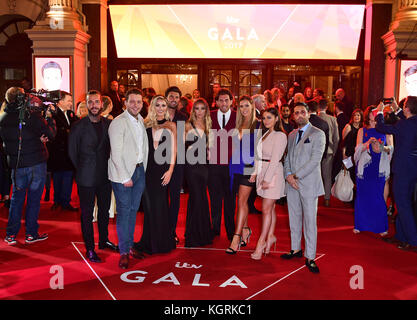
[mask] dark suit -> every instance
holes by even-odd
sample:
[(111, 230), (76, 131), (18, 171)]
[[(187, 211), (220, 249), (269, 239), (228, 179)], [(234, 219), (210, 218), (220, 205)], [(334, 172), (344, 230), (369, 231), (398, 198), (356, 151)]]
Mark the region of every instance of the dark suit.
[[(235, 207), (235, 200), (230, 189), (230, 179), (228, 163), (232, 153), (232, 140), (229, 136), (227, 140), (227, 151), (228, 151), (226, 159), (221, 155), (220, 148), (221, 144), (226, 144), (226, 140), (219, 138), (216, 139), (217, 141), (212, 148), (216, 147), (216, 150), (212, 149), (210, 151), (210, 157), (209, 174), (208, 187), (210, 199), (212, 222), (212, 228), (215, 235), (220, 235), (222, 212), (222, 205), (224, 200), (224, 216), (225, 226), (228, 238), (232, 239), (235, 229), (234, 215)], [(236, 127), (236, 112), (231, 109), (231, 115), (224, 129), (228, 132)], [(210, 114), (212, 122), (212, 130), (221, 130), (221, 126), (218, 121), (217, 116), (217, 110), (213, 110)], [(223, 160), (226, 160), (225, 164)]]
[[(354, 108), (354, 104), (347, 96), (343, 96), (345, 97), (342, 99), (343, 105), (344, 103), (344, 108), (343, 112), (344, 112), (348, 121), (349, 121), (353, 112)], [(342, 129), (343, 131), (343, 128)]]
[(396, 233), (395, 237), (399, 240), (415, 246), (417, 245), (417, 228), (413, 210), (413, 201), (414, 189), (417, 182), (417, 114), (407, 119), (402, 119), (393, 125), (385, 124), (383, 114), (378, 114), (376, 118), (377, 122), (376, 129), (382, 133), (394, 135), (395, 141), (392, 170), (393, 168), (393, 190), (398, 213), (396, 221)]
[(326, 121), (322, 119), (316, 114), (310, 114), (310, 118), (309, 120), (312, 125), (322, 130), (325, 134), (325, 148), (322, 159), (326, 157), (329, 144), (329, 126)]
[(334, 181), (337, 174), (338, 174), (342, 167), (343, 153), (343, 148), (342, 133), (344, 128), (349, 121), (344, 112), (341, 112), (340, 114), (336, 116), (338, 127), (340, 140), (337, 151), (336, 152), (333, 163), (332, 176), (332, 181)]
[(81, 226), (84, 239), (87, 250), (94, 250), (94, 231), (92, 222), (95, 197), (97, 197), (98, 213), (99, 243), (105, 243), (108, 239), (109, 210), (111, 195), (111, 185), (108, 176), (108, 161), (110, 154), (110, 146), (108, 130), (111, 121), (102, 117), (96, 128), (89, 118), (90, 117), (86, 117), (75, 123), (71, 130), (69, 138), (69, 155), (76, 169), (76, 180), (77, 184), (81, 210)]
[(49, 143), (48, 148), (50, 155), (48, 161), (48, 171), (52, 172), (54, 191), (54, 203), (60, 205), (64, 208), (70, 205), (72, 191), (74, 167), (68, 155), (68, 137), (72, 124), (78, 120), (78, 119), (72, 110), (68, 110), (64, 113), (61, 109), (57, 107), (56, 113), (52, 116), (56, 123), (57, 133), (55, 139)]
[(122, 113), (123, 113), (123, 103), (122, 99), (119, 95), (118, 92), (112, 91), (111, 90), (108, 94), (108, 95), (112, 101), (113, 106), (112, 110), (110, 114), (115, 118)]
[[(176, 229), (180, 204), (180, 194), (184, 179), (184, 170), (185, 166), (184, 162), (181, 164), (175, 163), (174, 169), (169, 185), (169, 200), (170, 198), (169, 207), (169, 214), (170, 224), (173, 236), (177, 235), (176, 234)], [(183, 113), (179, 111), (175, 111), (174, 117), (172, 121), (176, 123), (178, 133), (179, 121), (183, 127), (185, 130), (185, 121), (187, 120), (187, 116)], [(182, 140), (179, 140), (179, 135), (176, 142), (181, 144)]]

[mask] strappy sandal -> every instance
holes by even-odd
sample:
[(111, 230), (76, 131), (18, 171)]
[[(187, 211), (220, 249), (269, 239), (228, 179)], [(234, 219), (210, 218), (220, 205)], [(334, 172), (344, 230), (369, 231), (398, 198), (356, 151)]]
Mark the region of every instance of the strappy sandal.
[(236, 254), (239, 250), (241, 246), (242, 240), (242, 236), (239, 234), (234, 234), (233, 237), (236, 236), (238, 236), (240, 240), (238, 246), (237, 250), (235, 250), (232, 248), (231, 247), (227, 248), (225, 252), (228, 254)]

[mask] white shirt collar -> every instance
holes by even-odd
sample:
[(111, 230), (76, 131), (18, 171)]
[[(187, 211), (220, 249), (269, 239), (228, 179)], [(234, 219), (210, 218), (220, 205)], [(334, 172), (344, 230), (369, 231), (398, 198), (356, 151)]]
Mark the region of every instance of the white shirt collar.
[(221, 127), (222, 127), (223, 115), (225, 115), (225, 120), (226, 126), (230, 118), (231, 114), (231, 108), (229, 108), (229, 110), (225, 113), (224, 113), (219, 109), (218, 108), (217, 115), (218, 122), (220, 126)]

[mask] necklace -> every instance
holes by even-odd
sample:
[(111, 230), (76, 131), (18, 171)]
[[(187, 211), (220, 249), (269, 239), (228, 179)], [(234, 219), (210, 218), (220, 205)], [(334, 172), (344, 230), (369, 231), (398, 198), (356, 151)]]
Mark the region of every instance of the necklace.
[(163, 119), (161, 120), (157, 120), (157, 124), (159, 125), (164, 124), (167, 120), (168, 119)]

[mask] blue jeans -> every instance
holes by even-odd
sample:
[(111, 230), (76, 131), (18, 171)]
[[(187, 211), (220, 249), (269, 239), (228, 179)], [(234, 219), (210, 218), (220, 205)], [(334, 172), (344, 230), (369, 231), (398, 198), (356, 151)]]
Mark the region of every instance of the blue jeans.
[(9, 213), (9, 217), (7, 229), (7, 236), (17, 235), (20, 229), (21, 224), (22, 210), (25, 202), (26, 194), (27, 194), (26, 216), (25, 221), (26, 235), (37, 236), (39, 227), (38, 222), (38, 218), (40, 207), (40, 202), (43, 191), (46, 178), (46, 172), (47, 168), (46, 161), (35, 166), (15, 169), (12, 170), (12, 178), (13, 188)]
[(139, 208), (141, 199), (145, 186), (145, 172), (143, 166), (136, 168), (131, 179), (133, 183), (133, 187), (125, 187), (124, 184), (112, 182), (112, 185), (116, 201), (117, 215), (117, 221), (116, 226), (119, 242), (118, 242), (120, 254), (125, 254), (129, 252), (134, 242), (134, 233), (136, 221), (136, 215)]
[(59, 204), (63, 207), (68, 207), (70, 203), (72, 191), (73, 182), (72, 177), (73, 179), (73, 171), (54, 171), (52, 177), (53, 181), (54, 193), (54, 203)]

